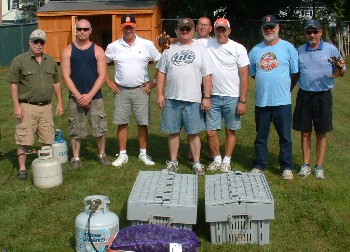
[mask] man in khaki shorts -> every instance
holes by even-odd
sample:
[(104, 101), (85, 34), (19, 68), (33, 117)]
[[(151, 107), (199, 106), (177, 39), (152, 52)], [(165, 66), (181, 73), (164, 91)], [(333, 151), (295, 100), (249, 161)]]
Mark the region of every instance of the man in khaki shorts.
[(43, 30), (37, 29), (31, 33), (29, 40), (29, 51), (15, 57), (11, 63), (7, 77), (7, 81), (11, 83), (11, 95), (14, 109), (14, 113), (17, 120), (15, 137), (18, 147), (17, 152), (19, 164), (18, 180), (27, 180), (27, 173), (25, 165), (27, 148), (34, 144), (34, 136), (37, 132), (39, 142), (43, 145), (52, 145), (54, 138), (54, 127), (51, 100), (53, 91), (57, 99), (56, 114), (61, 115), (63, 114), (62, 94), (61, 89), (56, 61), (50, 56), (43, 53), (44, 46), (46, 41), (46, 35)]
[(71, 143), (73, 156), (70, 163), (72, 169), (76, 169), (82, 165), (80, 158), (80, 152), (81, 140), (87, 136), (87, 121), (89, 120), (92, 130), (92, 134), (96, 139), (99, 154), (98, 159), (100, 165), (109, 166), (110, 162), (105, 153), (105, 145), (106, 141), (105, 136), (107, 128), (106, 114), (104, 108), (101, 88), (104, 83), (106, 74), (107, 68), (104, 52), (102, 48), (89, 40), (92, 29), (90, 22), (85, 19), (81, 19), (76, 24), (76, 29), (77, 39), (72, 44), (68, 46), (62, 51), (61, 62), (62, 75), (65, 84), (69, 91), (69, 133), (71, 137)]

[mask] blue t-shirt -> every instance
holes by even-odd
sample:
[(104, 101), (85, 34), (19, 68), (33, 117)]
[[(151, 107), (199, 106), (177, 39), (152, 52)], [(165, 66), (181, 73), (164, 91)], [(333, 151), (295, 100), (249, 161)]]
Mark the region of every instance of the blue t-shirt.
[(333, 88), (334, 84), (334, 78), (332, 78), (333, 70), (332, 64), (327, 60), (331, 57), (335, 57), (339, 58), (340, 54), (337, 48), (331, 44), (321, 40), (320, 46), (316, 49), (309, 48), (308, 42), (298, 48), (299, 58), (299, 73), (300, 71), (299, 86), (300, 88), (306, 91), (326, 91)]
[(263, 42), (255, 46), (249, 53), (250, 67), (250, 75), (255, 76), (256, 90), (256, 106), (262, 107), (271, 106), (277, 106), (291, 104), (291, 94), (290, 90), (291, 82), (291, 74), (294, 74), (298, 72), (298, 53), (294, 46), (290, 43), (284, 40), (280, 39), (277, 43), (272, 46), (267, 45)]

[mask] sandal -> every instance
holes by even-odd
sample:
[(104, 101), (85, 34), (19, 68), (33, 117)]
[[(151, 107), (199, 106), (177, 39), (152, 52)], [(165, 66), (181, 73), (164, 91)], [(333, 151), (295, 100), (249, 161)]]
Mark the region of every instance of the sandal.
[(25, 170), (20, 170), (17, 176), (18, 179), (21, 180), (26, 180), (27, 178), (27, 171)]

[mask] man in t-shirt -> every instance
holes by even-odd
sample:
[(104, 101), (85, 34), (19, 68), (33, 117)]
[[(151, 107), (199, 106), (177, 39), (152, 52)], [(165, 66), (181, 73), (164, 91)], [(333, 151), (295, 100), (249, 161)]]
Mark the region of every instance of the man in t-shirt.
[(250, 65), (250, 75), (256, 80), (256, 101), (255, 106), (256, 138), (254, 144), (256, 155), (251, 173), (259, 173), (267, 167), (268, 148), (267, 143), (270, 131), (270, 124), (273, 123), (279, 136), (279, 144), (280, 148), (279, 155), (279, 161), (283, 179), (289, 180), (293, 179), (293, 175), (291, 130), (292, 116), (291, 93), (290, 91), (292, 79), (297, 78), (298, 68), (298, 57), (297, 52), (294, 46), (288, 42), (279, 38), (279, 24), (276, 18), (272, 15), (268, 15), (262, 18), (261, 29), (264, 41), (255, 46), (249, 53)]
[[(178, 22), (178, 35), (179, 41), (164, 51), (160, 60), (157, 65), (158, 72), (157, 79), (157, 106), (162, 109), (162, 115), (161, 130), (169, 134), (168, 141), (171, 161), (167, 161), (167, 171), (175, 171), (179, 168), (177, 158), (180, 139), (180, 133), (183, 126), (189, 138), (189, 143), (193, 157), (193, 168), (195, 173), (199, 175), (204, 175), (204, 168), (200, 161), (200, 153), (201, 145), (198, 133), (205, 129), (204, 118), (202, 110), (207, 111), (210, 109), (211, 81), (211, 73), (212, 73), (209, 55), (205, 47), (193, 42), (194, 27), (194, 23), (192, 19), (188, 18), (181, 18)], [(165, 95), (163, 91), (166, 79), (167, 83), (165, 89)], [(203, 81), (203, 99), (201, 87)]]
[[(211, 105), (211, 109), (206, 112), (206, 119), (207, 139), (210, 152), (214, 159), (209, 165), (207, 170), (213, 171), (218, 170), (222, 172), (227, 172), (231, 170), (230, 162), (236, 141), (235, 131), (241, 128), (241, 121), (240, 116), (244, 115), (246, 111), (246, 101), (249, 82), (249, 76), (248, 72), (249, 60), (246, 49), (240, 44), (229, 39), (231, 31), (230, 24), (228, 20), (224, 18), (220, 18), (215, 21), (214, 26), (215, 38), (207, 39), (200, 39), (195, 41), (206, 45), (212, 64), (213, 69), (212, 78), (213, 82), (212, 86)], [(220, 154), (220, 143), (216, 132), (221, 129), (221, 120), (223, 117), (225, 124), (225, 151), (223, 160)]]

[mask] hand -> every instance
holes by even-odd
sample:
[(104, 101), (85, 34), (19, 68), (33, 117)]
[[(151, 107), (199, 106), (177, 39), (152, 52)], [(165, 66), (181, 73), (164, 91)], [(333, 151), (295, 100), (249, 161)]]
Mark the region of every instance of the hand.
[(204, 111), (209, 111), (211, 108), (211, 104), (210, 99), (202, 99), (201, 109)]
[(162, 95), (158, 95), (157, 100), (157, 104), (160, 109), (163, 109), (165, 101), (164, 96)]
[(77, 98), (78, 103), (81, 107), (85, 109), (90, 107), (91, 102), (93, 97), (89, 94), (83, 94), (78, 100)]
[(149, 82), (146, 83), (142, 85), (143, 91), (143, 93), (147, 93), (146, 94), (150, 93), (151, 89), (155, 87), (155, 83), (149, 81)]
[(112, 90), (114, 94), (120, 93), (119, 85), (117, 83), (110, 81), (106, 81), (107, 86)]
[(236, 110), (237, 115), (240, 116), (244, 115), (246, 112), (247, 105), (246, 103), (244, 104), (240, 102), (238, 102)]
[(17, 119), (22, 120), (23, 118), (23, 111), (21, 107), (19, 106), (18, 106), (14, 108), (14, 114)]
[(64, 114), (64, 110), (62, 104), (57, 104), (56, 110), (56, 114), (60, 116)]

